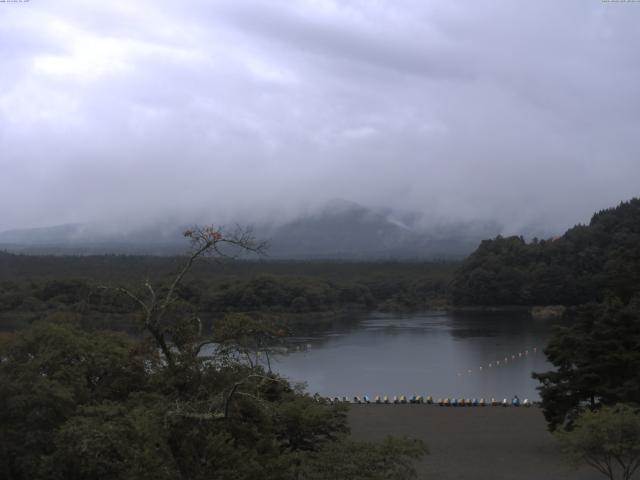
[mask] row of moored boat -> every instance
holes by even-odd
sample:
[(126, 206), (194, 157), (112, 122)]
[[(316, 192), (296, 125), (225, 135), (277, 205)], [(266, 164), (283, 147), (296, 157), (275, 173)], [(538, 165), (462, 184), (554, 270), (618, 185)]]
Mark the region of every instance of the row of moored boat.
[(495, 398), (487, 399), (482, 398), (478, 399), (474, 398), (439, 398), (434, 400), (431, 396), (422, 397), (421, 395), (408, 397), (404, 395), (390, 397), (388, 396), (377, 396), (372, 399), (366, 395), (361, 397), (355, 396), (351, 398), (346, 396), (328, 398), (331, 403), (378, 404), (434, 404), (447, 407), (470, 406), (512, 406), (517, 407), (521, 406), (528, 407), (532, 406), (532, 402), (528, 399), (520, 400), (517, 395), (509, 401), (507, 398), (500, 400)]

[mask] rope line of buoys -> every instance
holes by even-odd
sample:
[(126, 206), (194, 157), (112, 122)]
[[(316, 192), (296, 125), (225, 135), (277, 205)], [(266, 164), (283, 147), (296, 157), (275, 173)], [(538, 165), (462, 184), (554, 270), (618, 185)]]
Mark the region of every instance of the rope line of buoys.
[[(487, 363), (476, 368), (479, 373), (490, 369), (494, 369), (498, 367), (505, 366), (509, 365), (510, 361), (512, 363), (520, 359), (528, 357), (528, 356), (537, 354), (537, 347), (531, 347), (530, 349), (526, 349), (521, 351)], [(475, 369), (470, 368), (466, 369), (466, 375), (474, 374)], [(457, 375), (459, 377), (465, 375), (463, 372), (458, 372)]]
[(322, 398), (329, 403), (371, 404), (418, 404), (435, 405), (447, 407), (483, 407), (487, 406), (518, 407), (531, 407), (535, 403), (526, 398), (522, 402), (516, 394), (510, 401), (505, 397), (501, 400), (494, 398), (489, 399), (481, 398), (469, 398), (443, 397), (436, 400), (431, 396), (413, 395), (409, 397), (405, 395), (383, 396), (377, 395), (372, 399), (367, 395), (350, 397), (346, 396), (338, 397), (324, 397), (316, 396), (318, 400)]

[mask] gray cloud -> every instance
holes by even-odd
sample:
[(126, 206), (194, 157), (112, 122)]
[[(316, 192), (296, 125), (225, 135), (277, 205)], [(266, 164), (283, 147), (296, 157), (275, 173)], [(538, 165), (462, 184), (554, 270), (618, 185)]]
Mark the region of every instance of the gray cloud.
[(0, 102), (0, 229), (113, 218), (140, 221), (182, 217), (256, 221), (266, 217), (281, 221), (335, 197), (422, 212), (428, 220), (498, 219), (513, 232), (534, 222), (559, 230), (588, 219), (591, 212), (640, 193), (640, 58), (637, 54), (639, 4), (592, 1), (538, 2), (479, 1), (457, 3), (433, 1), (307, 1), (119, 2), (42, 1), (0, 6)]
[(245, 2), (237, 2), (220, 9), (231, 24), (259, 37), (280, 42), (287, 48), (298, 49), (320, 57), (327, 62), (355, 62), (378, 68), (386, 69), (398, 74), (404, 73), (432, 77), (467, 77), (471, 74), (460, 57), (460, 52), (456, 51), (436, 36), (420, 28), (421, 37), (414, 36), (403, 30), (406, 24), (389, 22), (384, 15), (392, 13), (385, 9), (378, 12), (382, 15), (372, 19), (356, 15), (376, 6), (364, 3), (344, 19), (331, 16), (315, 15), (313, 11), (288, 11), (282, 8), (288, 4), (275, 2), (270, 4)]

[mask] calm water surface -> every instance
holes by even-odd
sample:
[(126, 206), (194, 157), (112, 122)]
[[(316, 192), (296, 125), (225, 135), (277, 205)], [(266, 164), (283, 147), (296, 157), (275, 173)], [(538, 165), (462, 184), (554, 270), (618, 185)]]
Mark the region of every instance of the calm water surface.
[(515, 313), (459, 314), (429, 312), (417, 315), (374, 314), (353, 322), (336, 325), (332, 330), (316, 337), (294, 339), (295, 347), (291, 353), (277, 356), (273, 362), (273, 369), (295, 382), (306, 382), (308, 391), (326, 396), (383, 395), (431, 395), (435, 397), (513, 397), (538, 399), (537, 382), (531, 378), (531, 372), (551, 370), (542, 351), (552, 331), (552, 321), (532, 320), (529, 316)]

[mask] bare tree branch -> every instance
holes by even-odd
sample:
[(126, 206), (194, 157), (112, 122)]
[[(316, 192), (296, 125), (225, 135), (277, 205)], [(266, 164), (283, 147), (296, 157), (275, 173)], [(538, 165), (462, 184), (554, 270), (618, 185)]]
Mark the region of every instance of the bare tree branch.
[(150, 309), (144, 301), (127, 289), (123, 287), (112, 287), (99, 285), (98, 288), (104, 290), (112, 290), (124, 294), (132, 299), (141, 306), (148, 316)]
[(267, 376), (256, 374), (250, 374), (239, 381), (234, 383), (229, 393), (226, 397), (224, 409), (224, 417), (228, 418), (229, 414), (229, 410), (233, 396), (236, 394), (237, 389), (248, 381), (253, 378), (259, 378), (263, 380), (263, 382), (270, 381), (280, 383), (284, 383), (282, 380), (274, 377)]
[[(180, 268), (163, 297), (159, 300), (151, 283), (148, 279), (143, 284), (148, 293), (148, 299), (144, 299), (123, 287), (110, 288), (127, 296), (136, 302), (142, 309), (144, 313), (144, 327), (154, 338), (166, 360), (169, 367), (174, 368), (176, 358), (166, 339), (167, 330), (162, 325), (162, 320), (169, 308), (177, 299), (176, 290), (197, 259), (206, 256), (213, 256), (218, 258), (227, 257), (235, 258), (237, 255), (230, 256), (219, 247), (224, 246), (231, 246), (237, 249), (239, 253), (248, 252), (263, 254), (267, 244), (256, 242), (250, 229), (244, 229), (238, 226), (232, 233), (226, 233), (220, 228), (209, 226), (202, 227), (196, 226), (184, 232), (184, 236), (190, 240), (191, 250), (187, 257), (185, 262)], [(208, 340), (199, 344), (192, 350), (192, 354), (195, 358), (204, 346), (212, 342)], [(196, 317), (198, 324), (198, 336), (201, 335), (202, 328), (201, 321)], [(106, 289), (110, 287), (100, 287)]]
[(201, 349), (208, 345), (218, 343), (215, 339), (208, 339), (199, 343), (194, 349), (194, 356), (198, 356), (200, 353)]

